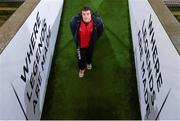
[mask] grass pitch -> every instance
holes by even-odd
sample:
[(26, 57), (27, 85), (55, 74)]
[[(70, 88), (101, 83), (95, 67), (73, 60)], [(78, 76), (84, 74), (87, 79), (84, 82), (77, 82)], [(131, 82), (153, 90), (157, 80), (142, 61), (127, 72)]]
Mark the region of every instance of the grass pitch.
[[(64, 6), (61, 20), (61, 24), (56, 45), (54, 56), (52, 64), (43, 111), (42, 115), (42, 119), (141, 119), (140, 114), (137, 88), (133, 55), (130, 26), (128, 8), (128, 0), (64, 0)], [(77, 14), (83, 5), (88, 5), (101, 16), (104, 22), (105, 26), (105, 30), (101, 38), (97, 41), (94, 54), (93, 63), (93, 69), (85, 72), (85, 77), (81, 79), (78, 76), (78, 69), (75, 50), (75, 45), (73, 41), (69, 26), (69, 23), (72, 17)]]

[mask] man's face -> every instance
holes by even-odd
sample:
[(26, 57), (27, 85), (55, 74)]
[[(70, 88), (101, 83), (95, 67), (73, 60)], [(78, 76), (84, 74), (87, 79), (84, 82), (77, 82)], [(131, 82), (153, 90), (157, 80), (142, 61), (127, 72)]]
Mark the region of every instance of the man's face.
[(82, 11), (82, 18), (85, 23), (89, 23), (91, 20), (91, 11), (89, 10), (85, 11)]

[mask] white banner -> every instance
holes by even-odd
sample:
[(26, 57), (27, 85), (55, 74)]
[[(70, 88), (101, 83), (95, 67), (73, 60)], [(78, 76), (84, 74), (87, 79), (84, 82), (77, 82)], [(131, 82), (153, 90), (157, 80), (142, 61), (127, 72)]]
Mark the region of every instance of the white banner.
[(148, 1), (149, 0), (129, 0), (129, 6), (131, 25), (132, 34), (134, 55), (135, 60), (137, 81), (138, 87), (140, 106), (142, 119), (146, 120), (147, 119), (156, 120), (160, 119), (161, 120), (165, 119), (169, 120), (176, 119), (180, 119), (180, 89), (180, 57), (163, 27), (154, 11)]
[(3, 51), (0, 56), (0, 116), (0, 120), (13, 119), (13, 120), (20, 119), (33, 119), (37, 120), (41, 118), (41, 112), (42, 114), (44, 100), (51, 64), (52, 59), (57, 35), (63, 6), (63, 0), (41, 0), (40, 2), (33, 11), (22, 26), (15, 35), (7, 46)]

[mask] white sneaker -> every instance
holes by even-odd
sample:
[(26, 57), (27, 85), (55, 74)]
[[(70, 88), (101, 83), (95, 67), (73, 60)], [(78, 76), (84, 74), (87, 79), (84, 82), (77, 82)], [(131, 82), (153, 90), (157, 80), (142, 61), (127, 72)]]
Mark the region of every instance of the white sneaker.
[(81, 70), (79, 72), (79, 76), (80, 78), (84, 77), (85, 68), (84, 70), (79, 69)]
[(92, 64), (88, 64), (86, 65), (88, 70), (91, 70), (92, 68)]

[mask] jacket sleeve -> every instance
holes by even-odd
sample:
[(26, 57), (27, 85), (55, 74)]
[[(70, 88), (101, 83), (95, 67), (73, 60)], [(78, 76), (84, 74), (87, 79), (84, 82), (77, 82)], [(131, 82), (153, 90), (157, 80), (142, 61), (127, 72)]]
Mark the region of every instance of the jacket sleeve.
[(76, 34), (76, 28), (77, 30), (76, 26), (77, 26), (75, 21), (75, 17), (74, 16), (70, 22), (70, 27), (73, 38), (74, 41), (77, 45)]
[(98, 23), (97, 30), (98, 34), (98, 38), (101, 36), (104, 30), (104, 25), (102, 20), (101, 17), (97, 17)]

